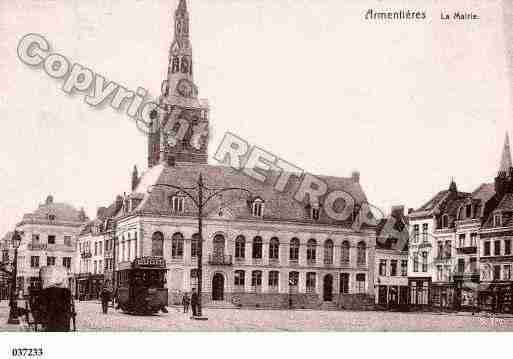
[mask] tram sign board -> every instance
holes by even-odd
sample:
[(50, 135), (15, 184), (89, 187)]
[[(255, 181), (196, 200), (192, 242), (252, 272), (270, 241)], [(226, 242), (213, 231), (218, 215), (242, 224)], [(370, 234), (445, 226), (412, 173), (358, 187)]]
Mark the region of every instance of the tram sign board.
[(147, 266), (154, 267), (165, 267), (165, 260), (161, 257), (156, 257), (152, 256), (154, 257), (144, 257), (138, 258), (134, 260), (134, 267), (149, 267)]

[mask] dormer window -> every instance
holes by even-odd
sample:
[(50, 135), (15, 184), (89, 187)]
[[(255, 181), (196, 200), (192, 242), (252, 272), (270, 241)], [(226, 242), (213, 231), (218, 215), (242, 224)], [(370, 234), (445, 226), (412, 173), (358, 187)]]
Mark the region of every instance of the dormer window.
[(170, 198), (170, 203), (171, 209), (173, 212), (180, 213), (184, 212), (184, 198), (179, 196), (173, 196), (171, 197)]
[(259, 217), (259, 218), (263, 217), (263, 202), (261, 199), (257, 199), (253, 201), (252, 208), (252, 215), (255, 217)]
[(501, 227), (502, 225), (502, 215), (500, 213), (496, 213), (495, 215), (494, 213), (494, 227)]
[(448, 215), (446, 214), (445, 213), (442, 217), (442, 228), (447, 228), (448, 226)]

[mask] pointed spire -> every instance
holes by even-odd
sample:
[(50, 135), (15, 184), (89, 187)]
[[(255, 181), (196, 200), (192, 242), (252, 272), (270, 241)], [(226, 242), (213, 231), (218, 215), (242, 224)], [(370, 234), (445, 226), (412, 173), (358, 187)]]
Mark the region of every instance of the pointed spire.
[(457, 192), (457, 187), (454, 177), (451, 177), (451, 183), (450, 181), (449, 191), (453, 192)]
[(180, 0), (179, 3), (179, 4), (177, 8), (177, 12), (183, 12), (181, 13), (187, 12), (187, 4), (186, 0)]
[(509, 141), (509, 136), (507, 132), (506, 134), (505, 141), (500, 164), (499, 173), (502, 172), (507, 174), (508, 173), (510, 168), (513, 167), (512, 163), (510, 146)]

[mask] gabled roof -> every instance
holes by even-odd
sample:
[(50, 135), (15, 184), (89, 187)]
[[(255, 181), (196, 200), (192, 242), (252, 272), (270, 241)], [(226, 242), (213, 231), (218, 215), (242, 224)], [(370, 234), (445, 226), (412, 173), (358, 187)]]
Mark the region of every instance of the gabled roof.
[(38, 222), (45, 222), (49, 221), (49, 216), (51, 215), (55, 217), (54, 222), (70, 222), (76, 224), (82, 224), (88, 220), (88, 219), (83, 210), (77, 210), (72, 205), (65, 203), (54, 203), (50, 195), (45, 204), (40, 204), (38, 208), (33, 212), (24, 214), (21, 223), (37, 221)]
[[(243, 188), (249, 190), (253, 197), (260, 197), (264, 202), (264, 220), (297, 221), (305, 221), (311, 223), (307, 209), (307, 203), (299, 203), (294, 198), (301, 181), (295, 176), (291, 176), (287, 187), (281, 193), (273, 188), (280, 175), (279, 171), (258, 171), (267, 175), (266, 183), (261, 183), (244, 174), (229, 167), (208, 165), (178, 165), (170, 167), (160, 163), (145, 172), (131, 197), (143, 195), (143, 199), (132, 212), (148, 214), (171, 214), (168, 199), (176, 190), (159, 187), (151, 187), (157, 184), (168, 184), (185, 187), (195, 187), (200, 174), (202, 174), (205, 186), (212, 188)], [(241, 191), (224, 192), (223, 197), (216, 197), (206, 207), (204, 212), (206, 216), (222, 208), (228, 208), (235, 218), (251, 218), (251, 207), (248, 201), (248, 195)], [(316, 176), (326, 183), (330, 191), (341, 190), (351, 195), (358, 205), (367, 201), (366, 196), (360, 184), (349, 178), (342, 178), (327, 176)], [(333, 221), (322, 211), (319, 219), (316, 223), (347, 225), (352, 223), (352, 219), (342, 222)], [(192, 202), (186, 197), (185, 202), (185, 216), (195, 216), (197, 212)], [(344, 204), (337, 201), (334, 210), (343, 209)]]
[(483, 228), (491, 228), (495, 227), (493, 217), (494, 219), (494, 212), (498, 211), (502, 212), (502, 220), (501, 227), (513, 226), (513, 193), (506, 193), (495, 208), (490, 214), (487, 219), (483, 225)]

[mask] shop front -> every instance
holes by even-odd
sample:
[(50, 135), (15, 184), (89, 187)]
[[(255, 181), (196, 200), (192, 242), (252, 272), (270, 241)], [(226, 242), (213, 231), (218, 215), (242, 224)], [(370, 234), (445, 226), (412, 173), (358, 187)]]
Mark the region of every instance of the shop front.
[(94, 275), (92, 274), (81, 274), (76, 277), (75, 282), (75, 298), (81, 301), (94, 300), (99, 299), (100, 292), (104, 282), (104, 274), (98, 274)]

